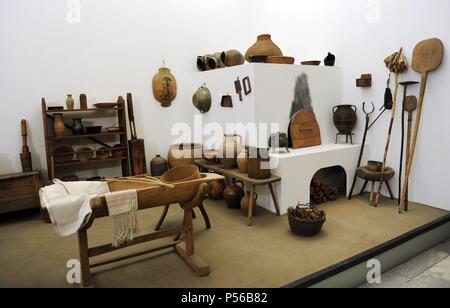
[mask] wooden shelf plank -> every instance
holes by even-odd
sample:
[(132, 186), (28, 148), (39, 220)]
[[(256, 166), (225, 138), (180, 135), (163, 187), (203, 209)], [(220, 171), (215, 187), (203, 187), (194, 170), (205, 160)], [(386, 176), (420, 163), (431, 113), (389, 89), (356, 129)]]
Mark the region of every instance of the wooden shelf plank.
[(48, 140), (58, 141), (59, 140), (81, 139), (97, 138), (99, 137), (118, 136), (123, 135), (126, 133), (124, 132), (119, 132), (109, 133), (105, 132), (107, 133), (93, 134), (73, 135), (69, 135), (61, 137), (56, 137), (54, 136), (48, 137)]
[(109, 162), (113, 162), (115, 161), (117, 162), (129, 159), (127, 157), (119, 158), (109, 157), (111, 158), (100, 160), (102, 159), (92, 159), (88, 161), (84, 162), (77, 160), (72, 161), (64, 163), (55, 163), (55, 167), (63, 167), (78, 166), (94, 164)]
[(122, 109), (122, 107), (115, 107), (111, 108), (93, 108), (87, 109), (81, 110), (83, 109), (65, 110), (67, 109), (61, 110), (48, 110), (44, 111), (48, 114), (63, 113), (80, 113), (93, 112), (112, 111), (117, 111)]

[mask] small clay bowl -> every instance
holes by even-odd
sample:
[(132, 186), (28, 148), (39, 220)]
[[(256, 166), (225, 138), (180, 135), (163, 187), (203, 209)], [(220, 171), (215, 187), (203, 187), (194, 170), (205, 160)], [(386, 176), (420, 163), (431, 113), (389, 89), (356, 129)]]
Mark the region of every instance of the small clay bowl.
[(99, 148), (96, 152), (96, 157), (101, 160), (104, 160), (109, 158), (110, 154), (110, 149), (109, 149), (105, 147), (101, 147), (103, 148)]
[(93, 157), (94, 156), (94, 152), (89, 148), (83, 148), (79, 150), (78, 150), (76, 154), (77, 157), (80, 162), (85, 162), (90, 161)]
[(382, 162), (374, 161), (369, 161), (367, 167), (369, 171), (374, 172), (381, 172), (382, 170)]
[(119, 144), (116, 145), (112, 147), (114, 148), (111, 149), (111, 153), (114, 158), (118, 159), (122, 159), (126, 157), (127, 155), (127, 150), (126, 146)]

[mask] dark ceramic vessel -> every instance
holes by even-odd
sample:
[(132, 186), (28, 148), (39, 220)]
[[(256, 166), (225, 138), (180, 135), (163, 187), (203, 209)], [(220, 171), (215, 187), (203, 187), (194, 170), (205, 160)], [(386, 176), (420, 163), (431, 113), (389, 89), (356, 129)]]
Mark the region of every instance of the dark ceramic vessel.
[(353, 105), (341, 105), (333, 108), (333, 121), (340, 134), (351, 134), (356, 124), (357, 120), (357, 107)]

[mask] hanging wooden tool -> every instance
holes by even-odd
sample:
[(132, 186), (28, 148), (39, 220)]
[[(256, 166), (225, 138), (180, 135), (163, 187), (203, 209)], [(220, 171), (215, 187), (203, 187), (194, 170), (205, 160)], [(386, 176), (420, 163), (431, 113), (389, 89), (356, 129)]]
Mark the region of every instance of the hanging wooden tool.
[(22, 149), (22, 153), (20, 155), (22, 168), (23, 172), (31, 172), (32, 170), (32, 162), (31, 155), (27, 142), (27, 134), (28, 136), (27, 129), (27, 124), (26, 120), (23, 119), (21, 122), (21, 132), (23, 143)]
[(385, 61), (386, 66), (391, 72), (395, 74), (395, 86), (394, 91), (392, 112), (391, 119), (389, 127), (387, 140), (384, 155), (381, 173), (381, 179), (376, 197), (375, 203), (375, 207), (379, 206), (380, 197), (384, 180), (383, 181), (383, 176), (386, 169), (386, 164), (390, 146), (392, 133), (395, 117), (397, 103), (397, 99), (399, 84), (399, 78), (400, 74), (405, 73), (408, 68), (408, 63), (406, 58), (403, 52), (403, 48), (401, 48), (400, 51), (386, 58)]
[[(364, 154), (364, 150), (367, 137), (367, 134), (369, 130), (370, 115), (375, 111), (375, 107), (372, 101), (372, 110), (369, 112), (366, 111), (366, 104), (364, 101), (363, 106), (363, 110), (366, 116), (366, 121), (364, 134), (359, 157), (358, 163), (356, 169), (357, 169), (361, 166), (363, 154)], [(353, 181), (353, 182), (348, 199), (351, 200), (352, 198), (357, 179), (357, 175), (355, 171), (355, 175)]]
[(133, 103), (132, 94), (128, 93), (127, 98), (128, 114), (129, 118), (131, 135), (131, 140), (129, 140), (129, 146), (131, 167), (132, 175), (142, 175), (147, 173), (146, 160), (145, 147), (145, 143), (143, 139), (137, 139), (137, 133), (135, 123), (134, 112), (134, 108)]
[(239, 99), (242, 103), (243, 100), (242, 89), (241, 81), (239, 77), (238, 77), (236, 81), (235, 82), (235, 88), (237, 95), (238, 93)]
[(421, 74), (420, 92), (418, 105), (416, 122), (410, 150), (410, 156), (407, 163), (405, 180), (403, 186), (401, 201), (399, 209), (399, 212), (402, 213), (405, 207), (406, 196), (409, 185), (409, 180), (411, 173), (420, 126), (423, 104), (425, 96), (428, 76), (428, 73), (439, 68), (442, 63), (444, 51), (444, 46), (441, 40), (436, 38), (431, 39), (420, 42), (414, 49), (413, 56), (412, 66), (415, 71)]
[[(407, 99), (408, 99), (407, 94), (408, 86), (418, 84), (419, 82), (412, 81), (408, 81), (406, 82), (401, 82), (400, 85), (404, 87), (403, 99), (402, 110), (402, 121), (401, 142), (400, 162), (399, 175), (399, 192), (398, 205), (400, 205), (400, 199), (402, 188), (402, 181), (403, 165), (404, 157), (405, 127), (405, 115)], [(409, 152), (409, 150), (406, 151)]]

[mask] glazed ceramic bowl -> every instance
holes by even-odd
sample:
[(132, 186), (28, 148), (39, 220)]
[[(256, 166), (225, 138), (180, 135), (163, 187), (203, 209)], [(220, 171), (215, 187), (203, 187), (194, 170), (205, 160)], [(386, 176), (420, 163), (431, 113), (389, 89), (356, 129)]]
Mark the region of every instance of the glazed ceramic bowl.
[(322, 61), (304, 61), (300, 63), (303, 65), (316, 66), (320, 66), (320, 65)]

